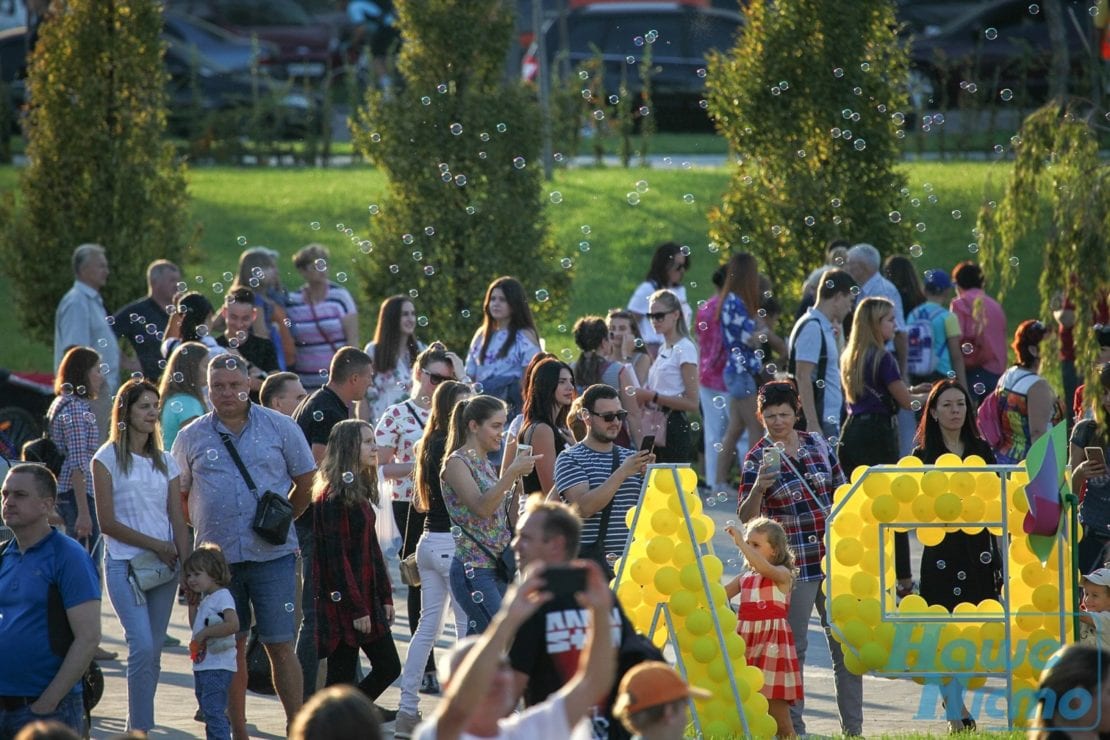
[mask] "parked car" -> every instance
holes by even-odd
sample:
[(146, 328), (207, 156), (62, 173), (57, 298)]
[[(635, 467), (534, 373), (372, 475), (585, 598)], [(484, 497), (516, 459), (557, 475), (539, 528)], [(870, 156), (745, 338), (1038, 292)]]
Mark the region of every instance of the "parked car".
[[(1047, 95), (1052, 54), (1045, 14), (1038, 4), (1022, 0), (990, 0), (963, 10), (942, 25), (926, 25), (912, 39), (910, 88), (915, 104), (922, 108), (941, 103), (941, 91), (946, 93), (948, 103), (954, 103), (961, 92), (972, 92), (968, 85), (974, 85), (975, 93), (997, 101), (1002, 90), (1010, 90), (1014, 98), (1027, 91), (1031, 102), (1040, 102)], [(1086, 1), (1064, 0), (1066, 42), (1070, 52), (1072, 77), (1081, 77), (1094, 37)]]
[(337, 32), (329, 25), (316, 21), (298, 4), (292, 0), (171, 0), (170, 6), (174, 9), (195, 16), (240, 36), (257, 38), (273, 44), (278, 48), (272, 64), (272, 74), (276, 77), (321, 78), (343, 64)]
[(23, 443), (42, 435), (46, 413), (54, 397), (51, 376), (14, 372), (0, 368), (0, 432), (5, 437), (0, 444), (0, 454), (10, 454), (12, 449), (7, 449), (8, 445), (12, 446), (17, 454)]
[(163, 38), (183, 48), (194, 48), (203, 56), (229, 72), (249, 72), (255, 62), (262, 69), (271, 70), (278, 56), (278, 46), (269, 42), (237, 35), (194, 16), (190, 16), (173, 10), (165, 10), (164, 16)]
[(9, 121), (0, 121), (0, 125), (9, 126), (12, 133), (18, 133), (19, 125), (20, 108), (25, 97), (26, 28), (21, 26), (0, 30), (0, 87), (7, 91), (7, 103), (11, 115)]
[[(650, 44), (651, 62), (656, 71), (652, 78), (653, 115), (665, 126), (704, 126), (708, 118), (700, 103), (704, 96), (704, 70), (707, 54), (712, 50), (726, 50), (732, 47), (743, 24), (742, 15), (732, 11), (681, 2), (613, 2), (593, 4), (571, 10), (566, 16), (566, 39), (562, 38), (558, 19), (549, 19), (544, 28), (548, 64), (553, 65), (563, 57), (567, 63), (560, 68), (571, 73), (581, 64), (595, 58), (597, 48), (604, 65), (605, 95), (616, 94), (624, 71), (628, 88), (634, 96), (642, 91), (638, 65), (642, 63), (646, 46)], [(527, 79), (536, 79), (538, 47), (534, 41), (522, 64), (522, 74)]]

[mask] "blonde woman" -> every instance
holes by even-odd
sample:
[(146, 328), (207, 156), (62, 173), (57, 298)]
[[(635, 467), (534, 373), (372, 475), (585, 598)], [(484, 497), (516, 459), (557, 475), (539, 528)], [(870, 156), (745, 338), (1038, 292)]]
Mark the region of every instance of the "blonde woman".
[[(850, 477), (855, 467), (897, 463), (899, 459), (899, 441), (896, 421), (898, 409), (919, 408), (923, 397), (915, 397), (902, 379), (897, 361), (884, 345), (894, 337), (896, 322), (893, 303), (884, 298), (868, 297), (859, 303), (853, 317), (851, 336), (841, 356), (841, 380), (846, 400), (848, 416), (843, 428), (838, 448), (838, 456), (845, 474)], [(895, 562), (899, 596), (909, 595), (913, 589), (907, 533), (895, 533)]]

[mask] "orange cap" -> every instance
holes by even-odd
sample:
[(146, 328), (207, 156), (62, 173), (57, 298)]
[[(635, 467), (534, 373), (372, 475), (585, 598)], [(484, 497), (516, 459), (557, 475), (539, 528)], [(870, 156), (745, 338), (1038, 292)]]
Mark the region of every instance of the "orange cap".
[(693, 697), (698, 698), (711, 698), (710, 692), (691, 686), (668, 664), (656, 661), (645, 661), (635, 666), (626, 673), (621, 680), (613, 710), (614, 715), (632, 714), (653, 707)]

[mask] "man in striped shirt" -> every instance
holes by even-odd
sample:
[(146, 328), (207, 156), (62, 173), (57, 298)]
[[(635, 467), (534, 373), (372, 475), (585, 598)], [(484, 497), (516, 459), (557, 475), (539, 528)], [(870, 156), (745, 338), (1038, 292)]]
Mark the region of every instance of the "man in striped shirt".
[[(627, 413), (622, 407), (617, 389), (603, 384), (594, 384), (583, 392), (582, 405), (587, 435), (580, 443), (565, 449), (558, 456), (555, 466), (555, 488), (563, 500), (576, 507), (583, 520), (581, 541), (584, 548), (601, 541), (607, 556), (619, 556), (623, 553), (628, 534), (625, 514), (638, 503), (645, 467), (655, 461), (651, 451), (637, 452), (614, 444)], [(598, 530), (609, 508), (605, 532)]]

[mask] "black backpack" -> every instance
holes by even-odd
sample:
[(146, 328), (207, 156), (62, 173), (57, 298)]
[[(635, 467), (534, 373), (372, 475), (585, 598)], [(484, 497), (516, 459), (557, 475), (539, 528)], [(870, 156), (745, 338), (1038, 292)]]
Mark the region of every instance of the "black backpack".
[[(825, 385), (824, 381), (827, 371), (829, 357), (825, 334), (817, 318), (810, 318), (803, 321), (793, 334), (796, 340), (809, 323), (818, 323), (819, 332), (821, 339), (821, 348), (818, 361), (814, 375), (812, 379), (815, 408), (820, 415), (824, 406)], [(797, 386), (796, 347), (796, 341), (789, 348), (787, 372)], [(795, 428), (803, 431), (807, 428), (804, 410), (799, 410)], [(820, 385), (816, 385), (818, 380), (822, 381)], [(818, 419), (819, 427), (822, 421)]]
[[(21, 452), (21, 461), (39, 463), (43, 465), (53, 473), (55, 478), (59, 478), (66, 456), (54, 441), (49, 437), (49, 429), (53, 417), (48, 414), (45, 418), (44, 431), (41, 437), (24, 443)], [(66, 405), (62, 403), (55, 412), (59, 411)]]

